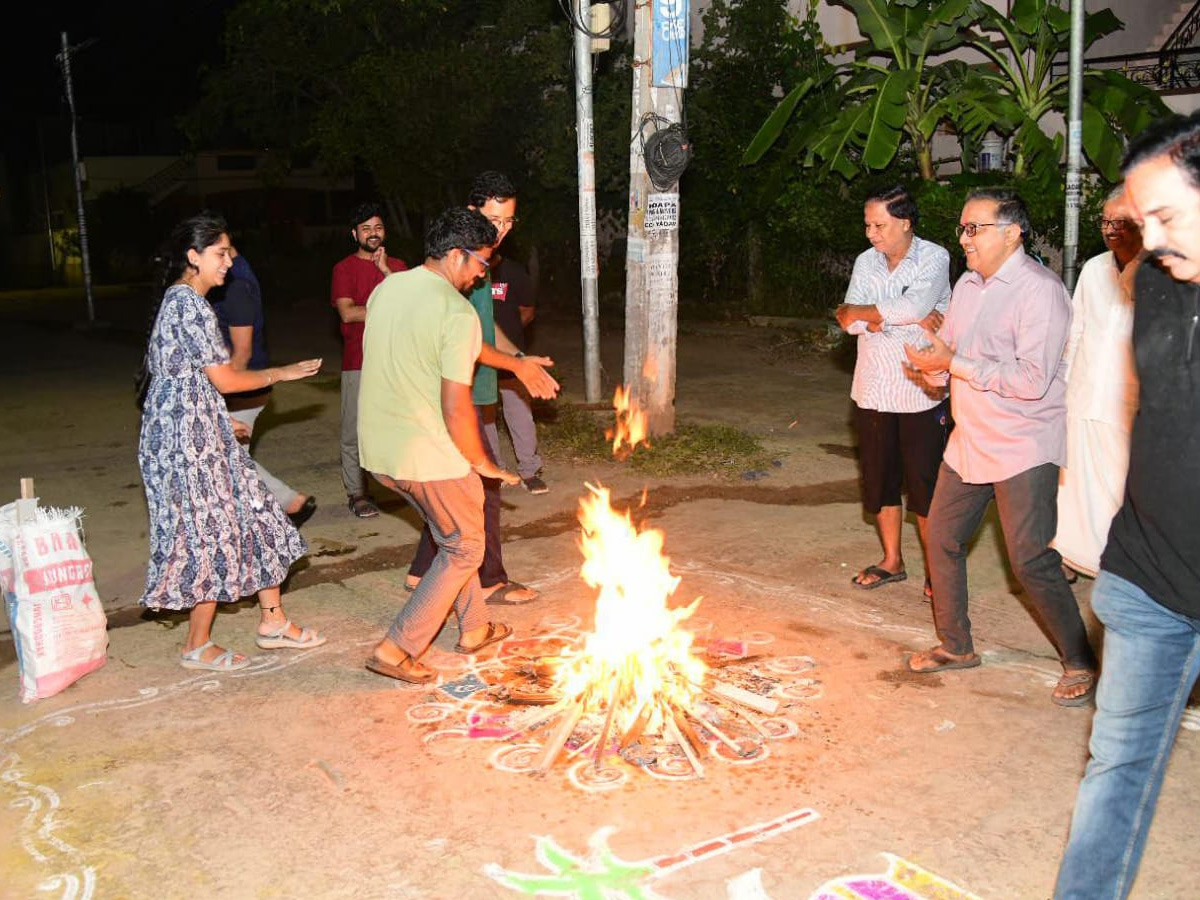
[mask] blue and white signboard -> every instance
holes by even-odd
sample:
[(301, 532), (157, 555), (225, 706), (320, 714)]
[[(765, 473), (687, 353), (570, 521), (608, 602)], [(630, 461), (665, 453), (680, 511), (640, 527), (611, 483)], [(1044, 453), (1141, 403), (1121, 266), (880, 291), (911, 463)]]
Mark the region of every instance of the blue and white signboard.
[(687, 88), (689, 42), (689, 0), (652, 0), (653, 47), (652, 52), (653, 65), (652, 84), (656, 87), (668, 87)]

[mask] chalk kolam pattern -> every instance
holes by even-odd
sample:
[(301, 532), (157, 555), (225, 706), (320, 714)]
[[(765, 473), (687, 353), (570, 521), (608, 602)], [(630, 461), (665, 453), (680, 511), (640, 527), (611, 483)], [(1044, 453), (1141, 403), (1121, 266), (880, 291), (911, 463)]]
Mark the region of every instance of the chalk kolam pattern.
[[(603, 715), (595, 711), (584, 714), (564, 738), (559, 766), (573, 786), (588, 792), (610, 791), (628, 782), (639, 771), (658, 780), (679, 781), (702, 778), (706, 764), (753, 765), (769, 759), (771, 743), (798, 737), (803, 729), (794, 716), (824, 694), (814, 658), (804, 656), (772, 657), (767, 651), (775, 636), (756, 630), (733, 639), (708, 637), (713, 623), (700, 619), (687, 626), (696, 631), (694, 646), (704, 647), (711, 685), (696, 708), (701, 718), (685, 724), (692, 738), (686, 749), (663, 733), (644, 733), (635, 740), (620, 741), (614, 732), (602, 748)], [(532, 773), (550, 768), (544, 753), (565, 714), (552, 693), (552, 677), (545, 661), (582, 640), (581, 619), (571, 615), (544, 618), (527, 638), (504, 641), (494, 657), (483, 661), (431, 650), (424, 661), (447, 674), (437, 688), (400, 686), (402, 690), (425, 692), (425, 698), (406, 709), (409, 725), (423, 732), (422, 739), (428, 751), (441, 754), (468, 749), (479, 741), (500, 743), (489, 755), (490, 765), (503, 772)], [(746, 702), (778, 710), (772, 715), (743, 706)]]
[(816, 821), (820, 814), (805, 807), (777, 818), (694, 844), (672, 853), (637, 861), (623, 861), (608, 847), (608, 839), (617, 829), (610, 827), (599, 828), (589, 839), (587, 852), (582, 855), (573, 855), (548, 836), (535, 837), (535, 855), (547, 873), (531, 874), (509, 871), (496, 864), (487, 864), (483, 873), (503, 886), (529, 896), (571, 897), (580, 900), (665, 900), (664, 896), (656, 892), (649, 883), (671, 873), (741, 847), (760, 842)]
[(43, 727), (66, 728), (94, 716), (123, 711), (178, 698), (192, 693), (219, 690), (222, 679), (256, 677), (284, 669), (327, 649), (323, 647), (287, 656), (272, 654), (254, 656), (250, 667), (230, 673), (207, 673), (191, 676), (168, 685), (141, 688), (133, 696), (72, 705), (41, 716), (9, 731), (0, 732), (0, 785), (9, 796), (9, 808), (26, 810), (18, 833), (18, 844), (35, 864), (45, 869), (64, 868), (39, 881), (36, 889), (63, 900), (91, 900), (97, 889), (96, 868), (87, 861), (84, 852), (56, 836), (54, 831), (70, 823), (58, 793), (48, 786), (28, 781), (19, 767), (20, 759), (9, 747)]
[[(529, 897), (563, 897), (578, 900), (670, 900), (654, 882), (678, 871), (744, 847), (777, 837), (821, 818), (818, 813), (811, 808), (802, 808), (773, 819), (692, 844), (678, 851), (633, 862), (621, 859), (607, 845), (616, 828), (602, 827), (592, 834), (584, 854), (574, 855), (549, 836), (535, 836), (535, 855), (545, 872), (531, 873), (512, 871), (493, 863), (485, 865), (483, 873), (504, 887)], [(889, 867), (881, 874), (844, 876), (828, 881), (809, 896), (809, 900), (982, 900), (978, 896), (896, 855), (883, 853)], [(761, 883), (761, 870), (754, 869), (727, 881), (729, 900), (771, 900)]]

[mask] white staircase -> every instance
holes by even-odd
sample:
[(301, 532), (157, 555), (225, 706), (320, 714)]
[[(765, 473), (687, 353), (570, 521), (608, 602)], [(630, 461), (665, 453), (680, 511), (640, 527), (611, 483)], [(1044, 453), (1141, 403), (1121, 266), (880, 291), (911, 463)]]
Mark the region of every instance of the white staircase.
[(1169, 17), (1151, 45), (1154, 51), (1162, 49), (1174, 32), (1195, 5), (1195, 0), (1184, 0), (1178, 4), (1178, 8), (1173, 15)]

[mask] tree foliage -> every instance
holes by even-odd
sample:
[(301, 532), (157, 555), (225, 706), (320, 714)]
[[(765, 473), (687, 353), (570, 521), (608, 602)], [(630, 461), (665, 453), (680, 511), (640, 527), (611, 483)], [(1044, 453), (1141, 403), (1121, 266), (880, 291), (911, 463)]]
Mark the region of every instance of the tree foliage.
[[(810, 96), (811, 84), (802, 81), (777, 107), (748, 146), (744, 160), (752, 164), (789, 129), (791, 149), (808, 165), (817, 162), (848, 179), (889, 166), (906, 145), (921, 179), (935, 178), (930, 139), (939, 125), (948, 125), (969, 148), (990, 131), (1010, 139), (1013, 174), (1047, 184), (1058, 179), (1065, 142), (1046, 133), (1047, 117), (1068, 112), (1068, 78), (1054, 73), (1053, 64), (1067, 53), (1071, 18), (1060, 0), (1015, 0), (1006, 14), (979, 0), (834, 0), (852, 11), (866, 42), (853, 61), (840, 67), (833, 103), (825, 96)], [(1085, 71), (1082, 145), (1087, 158), (1107, 180), (1116, 180), (1124, 140), (1167, 110), (1156, 94), (1113, 70)], [(1085, 46), (1124, 26), (1110, 9), (1086, 15)], [(973, 64), (947, 54), (969, 47), (986, 61)]]

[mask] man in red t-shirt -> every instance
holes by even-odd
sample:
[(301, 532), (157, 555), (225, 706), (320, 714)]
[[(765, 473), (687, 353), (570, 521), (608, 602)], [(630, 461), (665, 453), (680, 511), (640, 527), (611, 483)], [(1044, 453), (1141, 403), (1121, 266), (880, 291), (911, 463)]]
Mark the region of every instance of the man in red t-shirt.
[(357, 425), (358, 398), (363, 356), (362, 344), (367, 301), (374, 289), (389, 274), (406, 270), (407, 266), (402, 260), (388, 256), (383, 243), (386, 235), (380, 204), (368, 202), (356, 207), (351, 216), (351, 236), (357, 246), (356, 251), (336, 264), (332, 272), (331, 303), (339, 314), (344, 345), (341, 380), (341, 416), (340, 439), (342, 477), (350, 511), (359, 518), (372, 518), (380, 512), (367, 493), (365, 475), (359, 460)]

